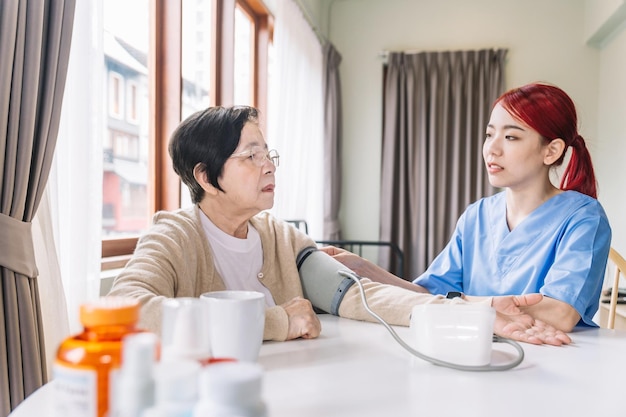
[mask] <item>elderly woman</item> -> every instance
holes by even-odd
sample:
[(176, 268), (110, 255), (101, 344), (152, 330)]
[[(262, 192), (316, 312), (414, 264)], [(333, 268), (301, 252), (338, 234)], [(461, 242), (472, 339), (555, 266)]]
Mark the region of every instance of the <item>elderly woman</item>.
[[(141, 326), (158, 333), (161, 321), (161, 304), (164, 299), (176, 297), (197, 297), (206, 292), (228, 289), (235, 290), (254, 290), (264, 293), (267, 307), (264, 340), (285, 340), (297, 338), (315, 338), (320, 334), (321, 326), (310, 301), (304, 298), (296, 261), (297, 256), (303, 249), (316, 245), (310, 237), (264, 211), (273, 206), (275, 187), (275, 173), (280, 155), (274, 150), (269, 150), (259, 126), (256, 109), (249, 107), (212, 107), (194, 114), (180, 124), (172, 136), (169, 149), (175, 171), (189, 188), (194, 206), (172, 212), (156, 212), (152, 227), (140, 239), (132, 258), (113, 284), (110, 295), (132, 296), (142, 303)], [(571, 341), (566, 335), (521, 313), (518, 307), (538, 303), (542, 296), (536, 294), (519, 297), (495, 297), (479, 302), (491, 302), (497, 311), (495, 330), (500, 335), (531, 343), (548, 343), (557, 345)], [(412, 307), (416, 304), (462, 302), (382, 284), (362, 278), (372, 308), (391, 324), (408, 325)], [(340, 316), (360, 320), (374, 321), (362, 306), (357, 286), (353, 285), (345, 294), (338, 310)]]

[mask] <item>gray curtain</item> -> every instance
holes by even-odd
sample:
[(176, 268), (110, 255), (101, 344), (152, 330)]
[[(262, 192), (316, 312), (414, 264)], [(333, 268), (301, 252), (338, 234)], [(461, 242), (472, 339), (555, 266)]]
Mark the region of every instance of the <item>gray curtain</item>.
[[(385, 74), (381, 187), (380, 240), (396, 243), (404, 252), (404, 277), (412, 280), (424, 271), (449, 240), (459, 216), (469, 203), (494, 192), (488, 181), (482, 159), (482, 144), (492, 104), (503, 91), (506, 49), (471, 51), (404, 53), (390, 53)], [(380, 252), (379, 259), (384, 266), (387, 254)], [(387, 261), (386, 268), (396, 268)]]
[(31, 222), (44, 191), (51, 164), (57, 136), (68, 61), (75, 4), (74, 0), (1, 0), (0, 8), (0, 231), (0, 344), (0, 415), (6, 416), (25, 398), (47, 381), (44, 342), (37, 278), (38, 272), (35, 262), (31, 228)]
[(326, 42), (323, 48), (324, 64), (323, 86), (324, 90), (324, 170), (325, 174), (324, 179), (324, 213), (323, 240), (340, 240), (341, 230), (339, 216), (342, 177), (341, 168), (341, 141), (342, 133), (341, 88), (339, 72), (339, 65), (342, 57), (330, 42)]

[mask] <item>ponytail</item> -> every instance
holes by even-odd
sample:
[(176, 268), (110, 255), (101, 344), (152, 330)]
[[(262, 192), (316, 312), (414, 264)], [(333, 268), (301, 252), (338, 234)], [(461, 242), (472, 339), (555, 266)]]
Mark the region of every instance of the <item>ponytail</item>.
[(597, 198), (597, 185), (594, 170), (589, 152), (585, 145), (584, 139), (578, 133), (571, 142), (572, 153), (568, 164), (563, 174), (560, 185), (560, 189), (565, 190), (572, 190), (580, 192), (594, 198)]

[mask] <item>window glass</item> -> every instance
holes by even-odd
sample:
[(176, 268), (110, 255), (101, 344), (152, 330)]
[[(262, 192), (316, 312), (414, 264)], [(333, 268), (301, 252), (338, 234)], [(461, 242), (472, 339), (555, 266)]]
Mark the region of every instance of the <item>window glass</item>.
[(253, 72), (254, 54), (254, 23), (251, 16), (238, 4), (235, 10), (235, 34), (234, 57), (234, 104), (239, 105), (255, 105), (252, 92), (254, 71)]
[[(182, 5), (182, 58), (181, 67), (183, 79), (182, 84), (182, 108), (181, 121), (196, 111), (207, 108), (210, 104), (211, 65), (212, 25), (212, 6), (213, 0), (183, 0)], [(191, 205), (191, 200), (187, 186), (181, 183), (181, 208)]]
[(107, 102), (103, 103), (104, 114), (103, 157), (103, 192), (102, 211), (103, 217), (102, 228), (103, 238), (134, 236), (146, 229), (149, 223), (148, 202), (148, 159), (150, 150), (149, 121), (149, 91), (148, 68), (149, 34), (149, 0), (108, 0), (102, 2), (103, 11), (102, 20), (103, 33), (102, 41), (105, 93), (103, 97)]
[(182, 61), (181, 65), (183, 78), (182, 101), (182, 119), (197, 111), (208, 107), (210, 102), (211, 58), (212, 6), (213, 0), (183, 0), (182, 5)]

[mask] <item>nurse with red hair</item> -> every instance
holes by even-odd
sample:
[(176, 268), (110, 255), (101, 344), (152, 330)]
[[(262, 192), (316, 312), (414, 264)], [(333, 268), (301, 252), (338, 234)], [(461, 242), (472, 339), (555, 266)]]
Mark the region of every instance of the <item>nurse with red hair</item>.
[[(496, 100), (486, 129), (483, 156), (490, 183), (503, 191), (492, 196), (483, 198), (470, 205), (460, 217), (450, 241), (425, 272), (411, 283), (398, 278), (355, 255), (336, 249), (326, 250), (356, 272), (372, 279), (434, 294), (463, 293), (468, 296), (488, 296), (540, 293), (545, 296), (539, 304), (522, 308), (527, 313), (568, 333), (577, 325), (598, 327), (592, 319), (598, 308), (601, 288), (611, 241), (611, 230), (606, 214), (598, 201), (595, 175), (590, 155), (583, 138), (578, 131), (578, 121), (574, 102), (561, 88), (543, 83), (532, 83), (506, 92)], [(558, 187), (551, 182), (551, 173), (565, 161), (569, 149), (570, 157)]]

